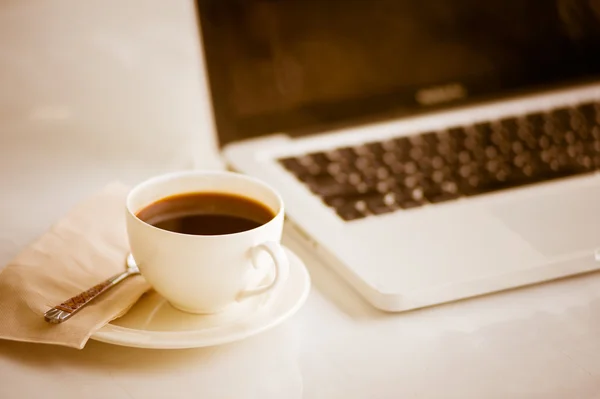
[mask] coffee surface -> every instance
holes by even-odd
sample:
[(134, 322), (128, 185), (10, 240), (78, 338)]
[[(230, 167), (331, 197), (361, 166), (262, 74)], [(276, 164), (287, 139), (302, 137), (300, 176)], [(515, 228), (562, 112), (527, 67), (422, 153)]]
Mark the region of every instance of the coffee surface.
[(197, 235), (216, 235), (238, 233), (258, 227), (270, 221), (275, 215), (268, 207), (252, 199), (227, 193), (188, 193), (164, 198), (149, 205), (138, 212), (136, 216), (143, 221), (161, 229), (184, 234)]

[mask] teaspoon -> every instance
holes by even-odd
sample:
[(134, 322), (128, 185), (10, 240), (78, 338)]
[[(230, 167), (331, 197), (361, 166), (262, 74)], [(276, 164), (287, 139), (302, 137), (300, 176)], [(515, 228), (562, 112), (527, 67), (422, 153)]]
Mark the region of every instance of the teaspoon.
[(58, 324), (67, 320), (98, 297), (127, 278), (131, 276), (139, 274), (140, 272), (131, 254), (128, 254), (126, 261), (126, 271), (113, 276), (102, 282), (54, 307), (43, 314), (46, 321), (53, 324)]

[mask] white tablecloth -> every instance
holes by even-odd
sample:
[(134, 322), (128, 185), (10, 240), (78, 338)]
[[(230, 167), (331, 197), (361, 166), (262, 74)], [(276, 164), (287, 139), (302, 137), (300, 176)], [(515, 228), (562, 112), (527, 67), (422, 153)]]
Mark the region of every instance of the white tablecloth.
[[(369, 307), (329, 270), (302, 251), (315, 285), (306, 304), (297, 315), (273, 330), (239, 343), (206, 349), (166, 351), (133, 349), (92, 342), (82, 351), (63, 348), (0, 341), (0, 398), (225, 398), (600, 398), (600, 277), (599, 273), (399, 315), (384, 314)], [(220, 168), (207, 101), (192, 3), (187, 1), (137, 0), (8, 0), (0, 3), (0, 265), (4, 264), (76, 202), (114, 178), (130, 183), (159, 172), (191, 167)]]

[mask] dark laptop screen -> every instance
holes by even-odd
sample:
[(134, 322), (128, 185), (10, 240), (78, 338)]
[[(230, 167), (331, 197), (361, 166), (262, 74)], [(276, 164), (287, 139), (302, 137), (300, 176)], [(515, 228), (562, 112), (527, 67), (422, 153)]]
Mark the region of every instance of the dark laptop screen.
[(209, 79), (221, 144), (236, 140), (276, 132), (306, 133), (334, 126), (414, 113), (429, 109), (485, 99), (520, 91), (590, 79), (600, 74), (600, 0), (263, 0), (197, 0)]

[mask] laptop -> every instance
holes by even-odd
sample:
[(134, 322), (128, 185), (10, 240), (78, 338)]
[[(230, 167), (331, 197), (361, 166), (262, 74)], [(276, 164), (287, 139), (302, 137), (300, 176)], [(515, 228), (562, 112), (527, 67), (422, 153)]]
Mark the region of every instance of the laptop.
[(374, 307), (393, 313), (505, 290), (598, 270), (593, 254), (600, 242), (600, 2), (570, 0), (517, 2), (466, 0), (343, 0), (321, 1), (287, 0), (197, 0), (202, 47), (219, 145), (228, 167), (262, 179), (280, 191), (286, 204), (287, 224), (295, 236)]

